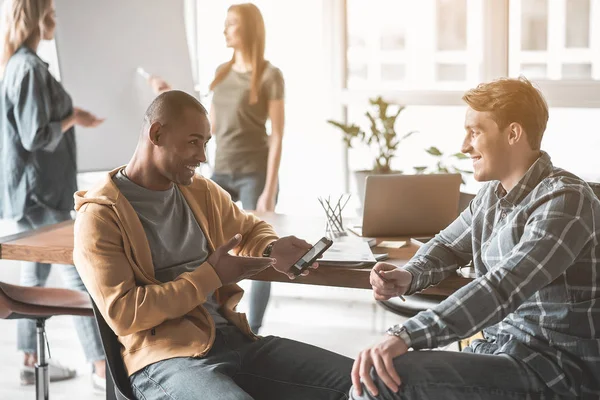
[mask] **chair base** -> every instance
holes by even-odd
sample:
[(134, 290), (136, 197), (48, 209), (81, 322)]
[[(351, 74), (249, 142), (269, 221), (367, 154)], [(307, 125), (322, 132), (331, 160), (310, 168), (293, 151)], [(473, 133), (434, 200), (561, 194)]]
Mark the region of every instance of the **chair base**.
[(46, 357), (46, 344), (45, 319), (41, 318), (36, 320), (37, 348), (37, 354), (38, 360), (35, 366), (36, 400), (49, 400), (49, 376), (48, 365)]

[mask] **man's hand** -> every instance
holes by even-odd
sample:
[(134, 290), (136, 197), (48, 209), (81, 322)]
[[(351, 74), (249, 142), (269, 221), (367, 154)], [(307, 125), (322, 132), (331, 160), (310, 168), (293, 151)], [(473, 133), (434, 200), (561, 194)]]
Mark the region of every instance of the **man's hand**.
[[(312, 248), (312, 245), (294, 236), (289, 236), (279, 239), (274, 244), (271, 253), (271, 257), (276, 259), (277, 263), (273, 267), (278, 271), (287, 274), (290, 279), (295, 279), (295, 276), (290, 270), (294, 263), (300, 259), (306, 252)], [(315, 269), (318, 268), (318, 263), (314, 262), (309, 268)], [(309, 271), (307, 270), (300, 275), (304, 276), (308, 275)]]
[(401, 384), (401, 380), (393, 364), (393, 359), (408, 352), (408, 347), (401, 338), (394, 336), (386, 336), (382, 342), (376, 345), (362, 351), (354, 362), (351, 375), (353, 385), (358, 396), (362, 396), (362, 391), (361, 380), (372, 395), (375, 396), (379, 395), (377, 388), (372, 379), (370, 373), (372, 367), (375, 367), (378, 376), (385, 385), (395, 393), (397, 393)]
[(228, 252), (238, 246), (242, 238), (241, 234), (236, 234), (230, 241), (216, 249), (208, 258), (207, 262), (212, 266), (219, 277), (223, 285), (231, 284), (252, 276), (265, 269), (273, 265), (277, 262), (274, 258), (258, 257), (242, 257), (230, 255)]
[(73, 111), (74, 121), (76, 125), (86, 127), (95, 127), (101, 124), (105, 120), (97, 117), (91, 113), (80, 108), (74, 107)]
[(159, 76), (151, 75), (148, 79), (148, 83), (149, 83), (153, 91), (156, 95), (158, 95), (166, 91), (167, 91), (171, 90), (171, 86), (163, 79)]
[(370, 275), (370, 283), (372, 286), (374, 293), (374, 298), (377, 300), (388, 300), (393, 297), (399, 296), (405, 294), (408, 290), (412, 281), (412, 275), (411, 273), (392, 264), (380, 262), (372, 268)]

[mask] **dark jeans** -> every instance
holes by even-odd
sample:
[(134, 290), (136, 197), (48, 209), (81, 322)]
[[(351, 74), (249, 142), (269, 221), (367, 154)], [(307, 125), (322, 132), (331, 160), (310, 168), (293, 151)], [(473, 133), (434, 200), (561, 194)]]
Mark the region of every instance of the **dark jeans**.
[[(264, 188), (266, 180), (266, 172), (264, 173), (230, 174), (222, 174), (216, 173), (212, 176), (212, 180), (228, 192), (234, 202), (241, 201), (242, 207), (246, 210), (255, 210), (259, 198)], [(262, 281), (252, 281), (249, 297), (250, 302), (248, 319), (251, 328), (255, 334), (259, 332), (269, 300), (271, 287), (271, 283)]]
[(520, 362), (505, 354), (495, 355), (442, 351), (411, 351), (393, 360), (402, 382), (398, 393), (393, 393), (377, 376), (373, 369), (371, 373), (380, 394), (376, 397), (371, 396), (364, 386), (362, 396), (357, 396), (352, 387), (350, 398), (355, 400), (372, 399), (386, 400), (431, 399), (458, 400), (469, 399), (501, 400), (524, 399), (530, 400), (553, 399), (557, 398), (538, 377)]
[(228, 326), (217, 330), (216, 337), (213, 347), (205, 358), (180, 357), (164, 360), (150, 365), (132, 375), (130, 379), (136, 399), (164, 399), (190, 400), (194, 399), (243, 400), (282, 400), (329, 400), (348, 399), (348, 391), (351, 385), (350, 375), (352, 359), (306, 344), (271, 336), (253, 342), (242, 334), (236, 327)]

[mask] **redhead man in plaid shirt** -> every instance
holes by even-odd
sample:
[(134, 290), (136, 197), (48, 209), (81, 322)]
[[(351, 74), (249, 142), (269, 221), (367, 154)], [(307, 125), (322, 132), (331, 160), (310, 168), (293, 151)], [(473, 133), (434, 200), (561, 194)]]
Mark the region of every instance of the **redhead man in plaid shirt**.
[[(423, 247), (403, 269), (381, 262), (373, 268), (386, 277), (387, 284), (373, 271), (370, 278), (376, 300), (386, 300), (394, 296), (418, 292), (455, 273), (459, 266), (472, 262), (476, 271), (476, 279), (433, 308), (389, 329), (384, 340), (360, 353), (353, 367), (351, 399), (509, 399), (600, 398), (600, 203), (592, 188), (577, 176), (553, 166), (549, 156), (539, 149), (548, 118), (548, 107), (540, 92), (525, 78), (499, 80), (479, 85), (462, 96), (468, 106), (465, 121), (466, 136), (461, 150), (472, 158), (475, 179), (488, 182), (459, 218)], [(436, 348), (470, 336), (482, 330), (485, 338), (473, 343), (462, 352), (434, 351), (409, 351)]]

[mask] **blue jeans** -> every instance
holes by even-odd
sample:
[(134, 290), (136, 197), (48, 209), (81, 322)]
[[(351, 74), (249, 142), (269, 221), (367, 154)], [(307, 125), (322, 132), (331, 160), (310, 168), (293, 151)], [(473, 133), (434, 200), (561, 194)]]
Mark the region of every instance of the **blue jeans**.
[[(228, 192), (234, 202), (241, 201), (243, 209), (248, 210), (255, 210), (258, 199), (262, 193), (266, 182), (266, 172), (264, 173), (228, 174), (214, 173), (211, 179)], [(262, 281), (252, 281), (249, 297), (249, 314), (248, 318), (250, 326), (254, 333), (258, 333), (260, 329), (269, 300), (271, 288), (271, 283)]]
[[(105, 359), (104, 353), (96, 323), (93, 317), (86, 317), (74, 316), (74, 320), (76, 331), (88, 362), (92, 362)], [(21, 230), (33, 230), (43, 226), (71, 220), (70, 212), (54, 210), (40, 205), (32, 205), (18, 224)], [(21, 262), (20, 281), (22, 286), (45, 286), (51, 269), (51, 264), (32, 262)], [(17, 327), (17, 346), (20, 351), (33, 354), (37, 353), (36, 338), (36, 321), (27, 319), (19, 319)], [(85, 287), (76, 269), (72, 264), (64, 267), (62, 276), (66, 287), (73, 290), (86, 291)]]
[(242, 334), (236, 327), (231, 325), (217, 330), (214, 345), (204, 358), (181, 357), (164, 360), (147, 366), (130, 377), (135, 398), (139, 400), (164, 399), (190, 400), (194, 399), (245, 400), (281, 400), (336, 400), (349, 399), (347, 394), (351, 384), (350, 375), (352, 360), (346, 357), (302, 343), (271, 336), (253, 342)]
[(394, 359), (394, 365), (402, 382), (398, 393), (392, 392), (378, 377), (373, 369), (370, 373), (379, 391), (378, 397), (373, 397), (364, 386), (362, 396), (357, 396), (353, 387), (350, 392), (350, 398), (354, 400), (376, 399), (386, 400), (439, 399), (449, 400), (478, 399), (492, 400), (531, 399), (553, 399), (557, 398), (539, 378), (522, 363), (507, 355), (476, 354), (466, 351), (460, 352), (438, 351), (411, 351)]

